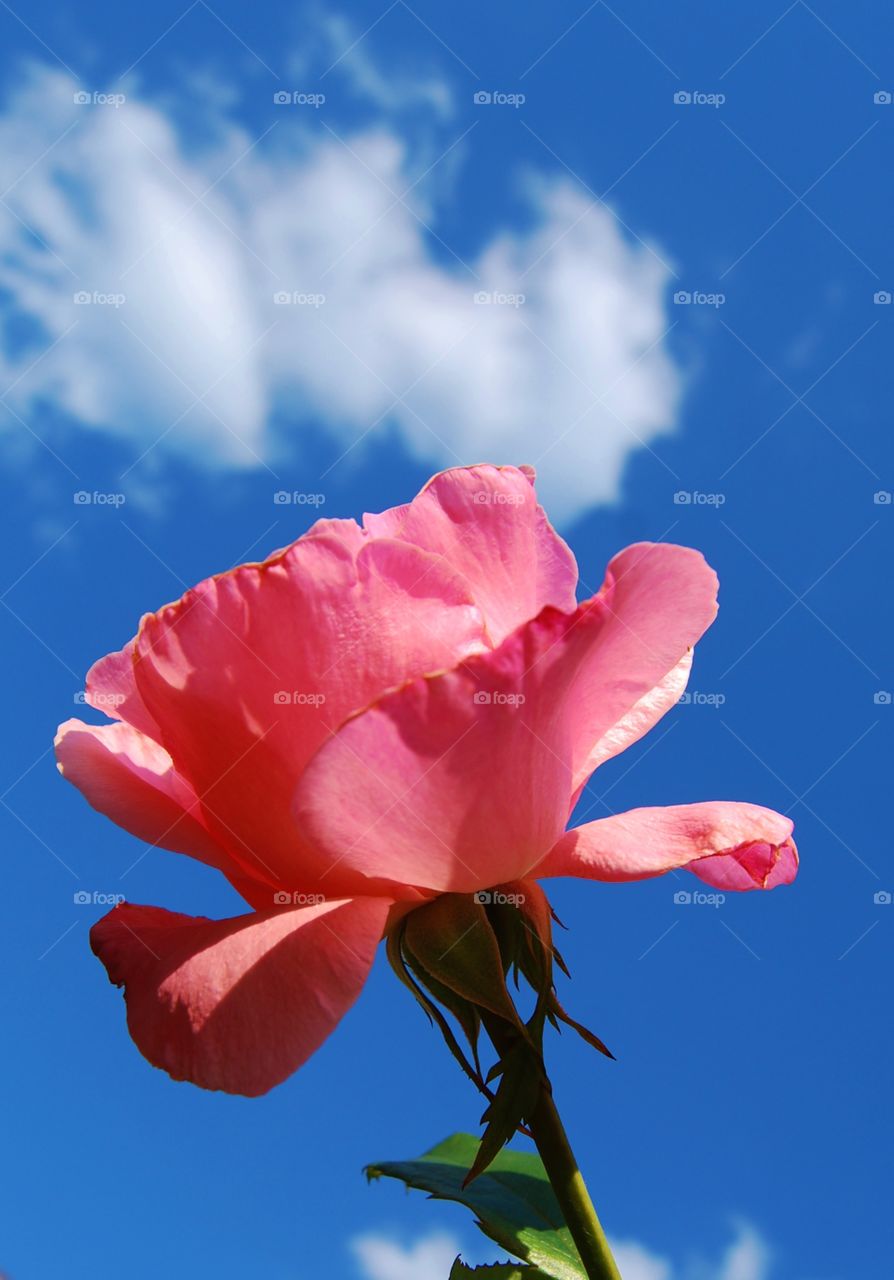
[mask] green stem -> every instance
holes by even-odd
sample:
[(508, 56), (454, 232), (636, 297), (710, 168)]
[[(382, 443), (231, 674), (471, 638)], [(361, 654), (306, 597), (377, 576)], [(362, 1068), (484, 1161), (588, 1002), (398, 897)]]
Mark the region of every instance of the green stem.
[[(589, 1280), (622, 1280), (555, 1104), (550, 1083), (544, 1074), (538, 1102), (526, 1122), (537, 1149), (567, 1226), (579, 1253)], [(482, 1010), (482, 1022), (501, 1058), (507, 1053), (514, 1042), (514, 1035), (501, 1020)]]
[(548, 1085), (544, 1085), (537, 1105), (528, 1122), (531, 1133), (570, 1232), (590, 1280), (622, 1280), (571, 1147)]

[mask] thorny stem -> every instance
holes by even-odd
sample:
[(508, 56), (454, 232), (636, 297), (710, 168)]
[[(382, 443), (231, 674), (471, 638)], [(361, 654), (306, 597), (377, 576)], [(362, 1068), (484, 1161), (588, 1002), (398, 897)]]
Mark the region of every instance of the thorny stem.
[[(537, 1104), (527, 1120), (527, 1125), (589, 1280), (622, 1280), (557, 1109), (548, 1079), (544, 1076)], [(505, 1025), (487, 1015), (481, 1019), (501, 1057), (507, 1046)]]
[(529, 1121), (529, 1126), (540, 1156), (570, 1232), (590, 1280), (621, 1280), (621, 1275), (613, 1258), (602, 1227), (590, 1197), (553, 1099), (549, 1084), (544, 1084), (537, 1106)]

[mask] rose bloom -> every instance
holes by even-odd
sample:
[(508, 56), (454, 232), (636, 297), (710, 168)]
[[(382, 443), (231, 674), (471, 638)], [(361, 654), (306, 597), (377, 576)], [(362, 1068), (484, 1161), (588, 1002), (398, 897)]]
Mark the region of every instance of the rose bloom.
[(684, 867), (721, 891), (769, 888), (792, 881), (798, 869), (790, 819), (752, 804), (717, 802), (635, 810), (565, 829), (592, 771), (644, 735), (679, 698), (689, 677), (693, 646), (715, 617), (717, 578), (696, 550), (641, 542), (614, 557), (598, 594), (578, 605), (576, 561), (537, 503), (530, 469), (481, 465), (440, 473), (407, 505), (356, 521), (323, 519), (285, 550), (201, 582), (178, 601), (144, 617), (133, 641), (96, 663), (87, 678), (87, 701), (116, 720), (100, 727), (70, 719), (57, 734), (58, 767), (95, 807), (139, 839), (198, 859), (223, 873), (251, 910), (220, 922), (125, 902), (95, 924), (90, 938), (113, 983), (124, 986), (130, 1033), (145, 1057), (177, 1079), (239, 1094), (260, 1095), (287, 1077), (318, 1048), (358, 996), (384, 933), (397, 918), (442, 892), (477, 892), (535, 877), (573, 876), (604, 881), (632, 881)]

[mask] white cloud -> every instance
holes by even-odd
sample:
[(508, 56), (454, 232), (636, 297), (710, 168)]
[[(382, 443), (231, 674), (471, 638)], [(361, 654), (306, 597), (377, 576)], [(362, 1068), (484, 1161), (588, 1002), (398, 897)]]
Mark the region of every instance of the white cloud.
[(638, 1242), (612, 1242), (612, 1249), (624, 1280), (769, 1280), (770, 1252), (761, 1237), (749, 1226), (740, 1223), (735, 1238), (725, 1251), (720, 1261), (715, 1263), (700, 1261), (676, 1268), (666, 1259), (655, 1255)]
[[(345, 15), (316, 6), (308, 9), (302, 27), (300, 47), (291, 58), (291, 71), (297, 82), (324, 88), (323, 80), (334, 72), (338, 80), (358, 97), (388, 113), (416, 112), (420, 108), (432, 110), (444, 120), (453, 113), (454, 103), (450, 85), (430, 66), (423, 72), (398, 67), (396, 59), (391, 58), (387, 66), (382, 66), (370, 52), (365, 37), (369, 28), (354, 22)], [(314, 72), (316, 63), (323, 70), (322, 77)]]
[[(631, 1241), (612, 1242), (612, 1251), (624, 1280), (769, 1280), (770, 1253), (762, 1238), (749, 1226), (740, 1223), (735, 1238), (717, 1263), (698, 1262), (677, 1268), (669, 1261), (652, 1253), (642, 1244)], [(360, 1237), (351, 1242), (351, 1249), (360, 1265), (363, 1280), (446, 1280), (454, 1259), (461, 1251), (460, 1242), (449, 1234), (437, 1233), (423, 1238), (415, 1246), (404, 1247), (384, 1234), (372, 1234)], [(499, 1252), (494, 1245), (494, 1259)]]
[(769, 1270), (770, 1253), (764, 1241), (750, 1228), (742, 1226), (736, 1239), (725, 1254), (721, 1272), (721, 1280), (765, 1280)]
[[(274, 131), (260, 143), (227, 115), (227, 96), (190, 97), (189, 111), (130, 98), (123, 106), (74, 104), (75, 85), (62, 75), (38, 66), (13, 90), (0, 121), (0, 314), (12, 319), (11, 338), (0, 346), (0, 395), (25, 419), (44, 401), (87, 426), (120, 433), (142, 449), (180, 450), (211, 465), (274, 466), (283, 449), (300, 453), (300, 432), (313, 422), (333, 435), (333, 460), (346, 450), (354, 461), (396, 429), (405, 448), (431, 467), (485, 459), (538, 463), (543, 496), (565, 518), (616, 496), (627, 457), (673, 425), (681, 380), (664, 344), (668, 269), (650, 248), (626, 235), (611, 214), (566, 177), (528, 178), (526, 231), (499, 230), (465, 263), (438, 237), (436, 166), (418, 183), (416, 179), (463, 131), (457, 120), (424, 163), (387, 113), (381, 126), (343, 135), (331, 117), (304, 105), (276, 108)], [(326, 295), (323, 305), (273, 303), (277, 293)], [(349, 72), (375, 98), (375, 67), (365, 63)], [(122, 306), (73, 300), (80, 293), (126, 296)], [(173, 123), (193, 112), (186, 135)]]
[(673, 1272), (669, 1262), (652, 1254), (640, 1244), (628, 1241), (626, 1242), (612, 1242), (612, 1251), (622, 1276), (624, 1280), (673, 1280)]
[(459, 1243), (448, 1233), (434, 1233), (407, 1249), (385, 1236), (372, 1234), (360, 1237), (351, 1242), (351, 1248), (361, 1267), (364, 1280), (446, 1280), (455, 1258), (460, 1252)]

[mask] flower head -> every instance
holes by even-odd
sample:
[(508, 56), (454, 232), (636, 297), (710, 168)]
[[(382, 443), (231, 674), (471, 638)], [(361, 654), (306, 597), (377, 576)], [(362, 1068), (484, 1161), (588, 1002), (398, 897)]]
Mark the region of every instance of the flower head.
[(539, 508), (528, 468), (480, 466), (445, 471), (431, 480), (413, 502), (363, 520), (320, 520), (297, 542), (266, 559), (206, 580), (144, 620), (126, 648), (99, 661), (87, 676), (87, 701), (116, 719), (101, 727), (70, 719), (56, 737), (60, 771), (102, 812), (144, 841), (194, 857), (220, 870), (252, 909), (236, 919), (215, 922), (124, 902), (96, 924), (91, 940), (112, 981), (125, 987), (130, 1031), (145, 1057), (177, 1078), (236, 1093), (261, 1094), (285, 1078), (316, 1050), (357, 997), (388, 925), (440, 894), (473, 893), (532, 878), (567, 874), (606, 881), (640, 879), (683, 866), (722, 889), (770, 888), (793, 880), (798, 864), (789, 819), (755, 805), (722, 802), (632, 811), (565, 830), (592, 770), (646, 733), (679, 698), (688, 680), (693, 646), (716, 615), (716, 577), (697, 551), (666, 544), (637, 544), (613, 558), (599, 593), (578, 605), (575, 558)]

